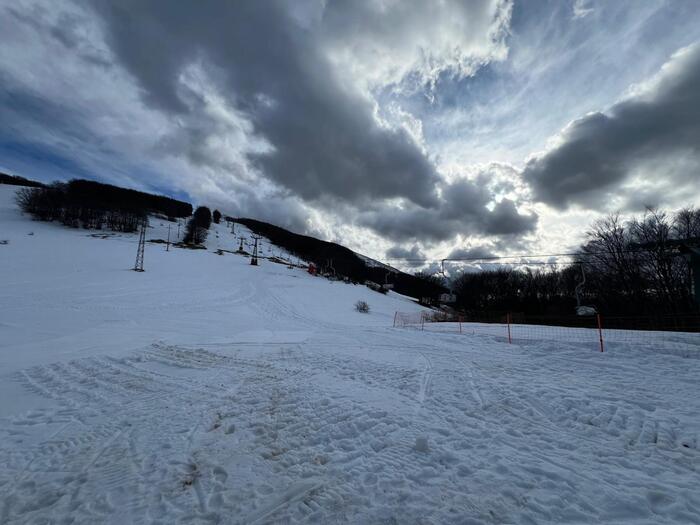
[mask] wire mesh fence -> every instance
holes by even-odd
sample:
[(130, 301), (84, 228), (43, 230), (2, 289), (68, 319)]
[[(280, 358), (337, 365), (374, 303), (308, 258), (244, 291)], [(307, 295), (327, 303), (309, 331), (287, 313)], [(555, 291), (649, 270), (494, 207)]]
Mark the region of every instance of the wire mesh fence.
[(600, 351), (614, 347), (651, 347), (652, 349), (689, 357), (700, 357), (700, 315), (620, 316), (537, 316), (521, 314), (500, 314), (460, 315), (436, 311), (412, 313), (396, 312), (394, 326), (420, 329), (424, 331), (492, 336), (509, 343), (530, 343), (540, 341), (558, 341), (575, 344)]

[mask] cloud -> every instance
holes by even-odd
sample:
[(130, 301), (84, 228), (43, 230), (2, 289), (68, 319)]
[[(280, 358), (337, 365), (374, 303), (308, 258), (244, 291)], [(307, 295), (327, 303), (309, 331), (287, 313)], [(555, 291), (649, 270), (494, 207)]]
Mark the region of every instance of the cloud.
[(359, 223), (392, 240), (400, 242), (413, 241), (434, 242), (445, 241), (453, 238), (457, 235), (493, 235), (497, 236), (521, 234), (531, 232), (536, 228), (538, 217), (537, 213), (520, 214), (514, 201), (508, 198), (503, 198), (497, 202), (492, 201), (493, 196), (482, 176), (475, 180), (461, 179), (441, 185), (440, 199), (436, 208), (426, 209), (411, 205), (395, 206), (384, 206), (378, 209), (363, 213), (359, 219)]
[(468, 2), (450, 1), (438, 2), (412, 1), (336, 0), (326, 4), (320, 29), (331, 60), (347, 73), (346, 77), (360, 80), (362, 86), (368, 89), (391, 86), (394, 91), (409, 92), (426, 87), (434, 87), (440, 75), (461, 78), (472, 75), (480, 66), (495, 60), (504, 60), (508, 51), (506, 42), (512, 9), (511, 0), (475, 0)]
[(481, 259), (494, 257), (495, 255), (491, 248), (486, 246), (472, 246), (474, 247), (462, 248), (455, 248), (447, 256), (448, 259)]
[(486, 234), (497, 235), (513, 235), (533, 231), (536, 227), (538, 219), (537, 214), (533, 213), (525, 215), (519, 213), (514, 202), (508, 199), (504, 199), (496, 205), (493, 210), (482, 217), (484, 223), (483, 230)]
[(583, 18), (594, 12), (595, 9), (592, 6), (590, 0), (574, 0), (572, 8), (574, 18)]
[(426, 263), (426, 255), (419, 246), (414, 244), (411, 248), (407, 248), (400, 246), (393, 246), (386, 250), (386, 256), (389, 261), (400, 261), (405, 266), (412, 268), (418, 268), (424, 266)]
[[(613, 105), (608, 111), (592, 113), (572, 122), (564, 129), (551, 149), (530, 159), (525, 166), (523, 177), (532, 187), (535, 198), (557, 208), (564, 209), (573, 204), (577, 204), (595, 209), (604, 209), (610, 201), (611, 195), (619, 191), (622, 186), (637, 177), (665, 178), (669, 189), (678, 184), (689, 185), (700, 169), (700, 44), (696, 43), (677, 52), (650, 81), (633, 89), (627, 97)], [(692, 170), (679, 173), (670, 170), (677, 159)], [(651, 171), (652, 166), (660, 170)]]
[(458, 2), (445, 2), (436, 7), (434, 23), (425, 23), (427, 7), (422, 3), (385, 3), (378, 12), (375, 2), (246, 2), (200, 5), (163, 2), (82, 2), (33, 0), (0, 8), (3, 50), (0, 54), (0, 114), (4, 123), (0, 136), (5, 151), (13, 151), (15, 166), (31, 165), (29, 156), (18, 157), (18, 151), (41, 151), (46, 159), (64, 159), (69, 169), (45, 171), (49, 163), (33, 165), (40, 178), (91, 176), (133, 187), (188, 194), (197, 202), (211, 203), (231, 213), (249, 214), (309, 233), (320, 227), (310, 217), (342, 215), (336, 222), (367, 209), (383, 208), (386, 199), (398, 199), (416, 209), (432, 209), (442, 204), (437, 193), (442, 180), (421, 139), (421, 121), (396, 106), (383, 113), (373, 93), (384, 86), (414, 86), (417, 78), (429, 84), (443, 71), (456, 76), (472, 74), (481, 64), (504, 56), (510, 4), (501, 0), (480, 0), (466, 7)]
[[(8, 169), (40, 180), (86, 176), (140, 189), (168, 193), (239, 216), (248, 215), (343, 243), (376, 256), (393, 246), (439, 258), (468, 241), (491, 247), (498, 253), (548, 249), (553, 245), (571, 244), (583, 225), (596, 217), (591, 207), (630, 210), (648, 204), (686, 203), (697, 195), (696, 95), (687, 93), (690, 110), (678, 117), (673, 113), (688, 85), (694, 46), (674, 57), (656, 78), (629, 91), (616, 105), (610, 103), (632, 83), (649, 77), (680, 47), (700, 38), (696, 4), (598, 2), (513, 3), (508, 0), (440, 1), (354, 0), (242, 1), (197, 4), (150, 1), (21, 0), (0, 5), (0, 160)], [(550, 149), (531, 157), (522, 176), (522, 160), (563, 129)]]
[(482, 262), (476, 261), (473, 259), (487, 259), (496, 256), (490, 245), (483, 244), (470, 246), (465, 248), (461, 247), (455, 248), (448, 254), (446, 259), (443, 263), (445, 270), (451, 277), (455, 277), (459, 272), (475, 272), (492, 268), (493, 264), (489, 262)]
[[(128, 70), (141, 87), (145, 103), (177, 119), (176, 136), (164, 143), (171, 152), (186, 155), (195, 163), (219, 164), (221, 156), (197, 145), (208, 143), (222, 129), (216, 117), (201, 117), (201, 105), (207, 94), (190, 89), (186, 75), (193, 67), (205, 73), (207, 89), (221, 97), (221, 108), (235, 116), (236, 128), (247, 128), (268, 148), (240, 151), (252, 170), (308, 202), (328, 197), (359, 205), (368, 200), (403, 198), (423, 208), (437, 205), (435, 188), (439, 180), (435, 165), (404, 126), (391, 127), (378, 118), (371, 88), (388, 83), (401, 83), (412, 73), (426, 79), (446, 70), (469, 75), (477, 65), (501, 55), (509, 8), (507, 2), (483, 0), (466, 9), (457, 3), (445, 2), (436, 12), (442, 20), (453, 20), (448, 29), (437, 23), (426, 24), (424, 3), (385, 2), (381, 8), (374, 2), (250, 2), (196, 4), (163, 2), (101, 2), (94, 4), (117, 62)], [(468, 29), (448, 47), (445, 38)]]

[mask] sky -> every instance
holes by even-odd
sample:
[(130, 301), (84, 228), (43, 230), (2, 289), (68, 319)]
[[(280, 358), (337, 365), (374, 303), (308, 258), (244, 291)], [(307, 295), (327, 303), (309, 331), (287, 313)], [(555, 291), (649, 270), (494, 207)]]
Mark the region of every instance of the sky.
[(419, 269), (420, 265), (401, 260), (568, 252), (580, 244), (590, 223), (608, 213), (639, 214), (650, 206), (671, 210), (700, 203), (700, 2), (693, 0), (466, 0), (284, 0), (222, 2), (24, 0), (0, 0), (0, 170), (47, 182), (80, 177), (171, 195), (236, 216), (255, 218), (332, 241), (403, 268)]

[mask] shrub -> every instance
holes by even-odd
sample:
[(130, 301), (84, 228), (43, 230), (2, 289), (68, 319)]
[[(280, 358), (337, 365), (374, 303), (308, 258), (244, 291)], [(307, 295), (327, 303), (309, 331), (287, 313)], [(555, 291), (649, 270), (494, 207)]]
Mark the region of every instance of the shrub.
[(370, 308), (367, 302), (363, 301), (360, 300), (355, 303), (355, 310), (361, 313), (369, 313)]
[(222, 215), (219, 211), (220, 210), (215, 210), (212, 215), (213, 221), (215, 224), (219, 224), (221, 219)]

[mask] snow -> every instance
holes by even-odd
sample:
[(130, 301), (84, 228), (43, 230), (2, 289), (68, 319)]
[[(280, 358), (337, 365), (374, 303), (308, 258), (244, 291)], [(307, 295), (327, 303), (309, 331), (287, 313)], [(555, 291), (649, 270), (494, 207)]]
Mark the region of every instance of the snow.
[[(0, 242), (0, 298), (0, 523), (338, 523), (700, 523), (700, 395), (700, 360), (613, 344), (605, 354), (572, 342), (543, 339), (507, 344), (501, 335), (392, 328), (394, 311), (420, 311), (413, 301), (393, 293), (384, 296), (365, 287), (334, 282), (264, 260), (254, 268), (245, 257), (215, 250), (235, 250), (239, 244), (224, 225), (214, 226), (205, 252), (147, 244), (144, 274), (130, 271), (136, 251), (136, 235), (91, 236), (92, 232), (32, 221), (18, 213), (11, 199), (15, 188), (0, 185)], [(146, 238), (166, 238), (167, 223), (154, 219)], [(357, 299), (369, 302), (370, 314), (354, 312)]]

